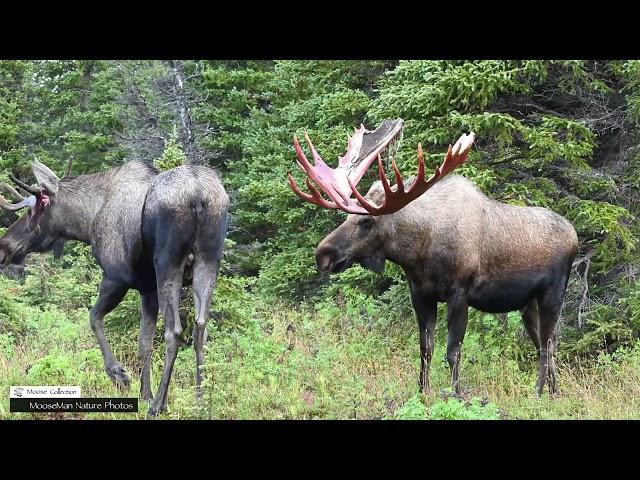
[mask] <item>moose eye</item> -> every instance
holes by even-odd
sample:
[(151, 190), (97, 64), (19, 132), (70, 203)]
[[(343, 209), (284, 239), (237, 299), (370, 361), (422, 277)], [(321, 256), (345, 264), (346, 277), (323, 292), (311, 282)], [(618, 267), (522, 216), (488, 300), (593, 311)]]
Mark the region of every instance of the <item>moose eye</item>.
[(373, 220), (368, 216), (361, 216), (363, 217), (359, 219), (358, 224), (360, 227), (365, 228), (370, 228), (373, 222)]

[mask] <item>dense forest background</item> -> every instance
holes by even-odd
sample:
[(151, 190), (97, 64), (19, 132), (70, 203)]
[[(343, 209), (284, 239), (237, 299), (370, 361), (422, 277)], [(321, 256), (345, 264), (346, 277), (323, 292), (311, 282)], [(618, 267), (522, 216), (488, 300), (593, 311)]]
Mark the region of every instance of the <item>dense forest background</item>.
[[(640, 418), (640, 281), (639, 225), (640, 165), (638, 142), (640, 111), (640, 61), (89, 61), (0, 61), (0, 182), (11, 173), (31, 183), (30, 162), (36, 157), (61, 175), (69, 158), (73, 158), (73, 175), (101, 171), (135, 158), (166, 168), (185, 162), (205, 163), (218, 169), (232, 199), (231, 220), (221, 278), (214, 295), (205, 376), (205, 403), (197, 406), (193, 399), (194, 354), (187, 340), (179, 355), (170, 393), (170, 418)], [(525, 334), (519, 314), (489, 315), (470, 310), (470, 324), (463, 348), (461, 378), (465, 391), (460, 398), (451, 397), (444, 354), (445, 324), (440, 310), (430, 394), (418, 394), (419, 355), (416, 324), (402, 270), (388, 262), (382, 276), (355, 266), (338, 276), (319, 275), (314, 264), (313, 247), (345, 217), (300, 201), (286, 185), (287, 171), (300, 180), (291, 138), (307, 131), (326, 162), (334, 162), (346, 149), (346, 139), (361, 122), (372, 130), (385, 118), (404, 118), (406, 127), (396, 160), (404, 176), (415, 173), (417, 143), (423, 143), (429, 168), (440, 164), (447, 146), (468, 130), (476, 132), (476, 145), (459, 173), (474, 181), (489, 197), (508, 203), (548, 207), (572, 221), (581, 241), (563, 310), (559, 350), (560, 398), (534, 397), (536, 354)], [(102, 360), (88, 323), (88, 310), (96, 298), (100, 272), (85, 245), (67, 243), (63, 256), (31, 255), (25, 269), (7, 268), (0, 280), (0, 385), (81, 385), (87, 395), (105, 396), (116, 391), (102, 370)], [(137, 380), (138, 293), (130, 292), (121, 306), (106, 318), (107, 332), (115, 353)], [(162, 327), (159, 323), (154, 360), (156, 386), (164, 352)], [(1, 211), (0, 232), (18, 218), (13, 213)], [(183, 315), (186, 323), (193, 322), (190, 298), (185, 292)], [(0, 416), (10, 418), (7, 398), (0, 399)]]

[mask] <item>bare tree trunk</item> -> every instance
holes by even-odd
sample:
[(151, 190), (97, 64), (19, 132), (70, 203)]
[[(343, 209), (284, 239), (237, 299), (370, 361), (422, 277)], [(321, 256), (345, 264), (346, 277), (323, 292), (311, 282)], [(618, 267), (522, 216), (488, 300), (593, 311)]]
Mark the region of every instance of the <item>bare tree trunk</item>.
[(195, 143), (195, 139), (193, 131), (192, 122), (184, 85), (184, 79), (181, 69), (180, 62), (176, 60), (169, 60), (169, 65), (172, 71), (174, 79), (173, 84), (173, 92), (178, 106), (182, 133), (182, 142), (185, 154), (187, 159), (187, 163), (200, 163), (196, 160)]

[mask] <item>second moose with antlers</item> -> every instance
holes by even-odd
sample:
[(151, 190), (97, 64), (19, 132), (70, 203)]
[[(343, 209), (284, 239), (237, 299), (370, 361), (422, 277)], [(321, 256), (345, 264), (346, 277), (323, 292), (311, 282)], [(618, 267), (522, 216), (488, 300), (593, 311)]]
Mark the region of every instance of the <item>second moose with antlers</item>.
[[(553, 356), (557, 341), (556, 329), (572, 264), (578, 249), (578, 240), (574, 228), (566, 219), (545, 208), (512, 206), (489, 199), (473, 184), (461, 176), (447, 174), (465, 162), (474, 140), (474, 134), (464, 135), (448, 150), (444, 162), (429, 179), (425, 180), (423, 155), (420, 146), (418, 178), (403, 183), (394, 160), (393, 165), (397, 186), (391, 187), (386, 179), (380, 154), (400, 135), (403, 120), (385, 121), (373, 133), (361, 128), (349, 139), (347, 154), (339, 159), (339, 168), (331, 169), (321, 159), (310, 140), (306, 138), (316, 165), (309, 164), (296, 138), (294, 143), (300, 166), (307, 176), (306, 181), (310, 194), (301, 191), (289, 174), (289, 183), (294, 192), (305, 200), (323, 207), (343, 210), (349, 214), (345, 222), (321, 241), (316, 250), (316, 263), (319, 271), (339, 273), (355, 263), (376, 271), (382, 271), (386, 259), (400, 265), (406, 274), (419, 327), (421, 361), (420, 386), (425, 391), (428, 387), (428, 374), (433, 351), (433, 340), (438, 302), (446, 302), (448, 328), (447, 359), (451, 369), (452, 387), (459, 393), (459, 367), (461, 347), (465, 333), (469, 306), (485, 312), (498, 313), (520, 310), (527, 331), (540, 354), (537, 393), (542, 393), (548, 379), (550, 393), (556, 393), (556, 374)], [(363, 197), (355, 188), (367, 169), (377, 157), (380, 178)]]
[[(68, 240), (77, 240), (91, 245), (92, 252), (103, 273), (98, 298), (90, 313), (90, 323), (102, 352), (106, 372), (117, 385), (129, 386), (130, 380), (122, 365), (115, 358), (104, 331), (104, 319), (122, 300), (129, 289), (139, 290), (141, 298), (141, 312), (139, 344), (141, 375), (140, 395), (143, 399), (152, 402), (148, 413), (154, 416), (167, 409), (169, 383), (183, 332), (183, 326), (179, 313), (180, 290), (190, 274), (196, 315), (193, 337), (196, 356), (196, 395), (201, 398), (202, 367), (211, 299), (220, 266), (227, 225), (228, 197), (216, 172), (204, 165), (182, 165), (161, 173), (150, 164), (134, 161), (103, 172), (61, 179), (45, 165), (36, 161), (31, 165), (38, 184), (35, 188), (12, 177), (15, 183), (32, 196), (25, 197), (8, 184), (0, 184), (4, 192), (20, 200), (12, 204), (0, 196), (0, 208), (15, 211), (27, 208), (27, 213), (13, 223), (0, 238), (0, 265), (21, 264), (29, 253), (50, 251), (58, 243)], [(154, 399), (151, 388), (151, 358), (156, 325), (159, 311), (164, 318), (165, 360), (161, 380)]]

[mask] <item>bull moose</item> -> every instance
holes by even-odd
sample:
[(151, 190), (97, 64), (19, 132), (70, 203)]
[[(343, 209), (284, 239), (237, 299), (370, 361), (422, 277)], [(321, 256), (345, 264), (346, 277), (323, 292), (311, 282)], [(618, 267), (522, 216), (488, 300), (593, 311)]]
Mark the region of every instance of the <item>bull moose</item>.
[[(577, 235), (571, 223), (561, 216), (545, 208), (508, 205), (488, 198), (472, 183), (460, 175), (446, 175), (465, 161), (476, 136), (472, 133), (461, 137), (453, 147), (449, 146), (444, 162), (429, 179), (425, 180), (425, 167), (422, 149), (418, 146), (418, 176), (404, 185), (394, 159), (392, 163), (397, 185), (392, 188), (386, 178), (380, 154), (400, 135), (403, 121), (384, 121), (373, 133), (362, 127), (349, 139), (347, 153), (339, 159), (339, 166), (333, 170), (324, 163), (307, 135), (305, 137), (316, 165), (311, 165), (294, 136), (295, 151), (310, 193), (303, 192), (289, 173), (288, 179), (292, 190), (304, 200), (325, 208), (340, 209), (349, 214), (344, 222), (320, 242), (315, 253), (317, 268), (323, 272), (340, 273), (356, 262), (375, 271), (382, 271), (386, 259), (403, 267), (409, 284), (411, 299), (419, 325), (421, 364), (419, 384), (423, 391), (427, 390), (438, 302), (446, 302), (448, 327), (447, 360), (451, 370), (452, 387), (459, 394), (459, 367), (461, 347), (465, 333), (469, 305), (483, 312), (498, 313), (520, 310), (527, 331), (539, 353), (538, 394), (542, 394), (548, 379), (550, 393), (556, 393), (556, 374), (553, 356), (557, 343), (556, 329), (573, 261), (578, 249)], [(355, 187), (377, 156), (380, 180), (373, 184), (364, 198)]]
[[(141, 323), (139, 339), (139, 357), (142, 365), (140, 394), (142, 399), (152, 402), (148, 413), (154, 416), (166, 410), (168, 388), (183, 329), (178, 310), (181, 287), (186, 278), (191, 278), (196, 315), (193, 337), (196, 356), (196, 391), (199, 399), (202, 375), (200, 369), (204, 359), (203, 345), (206, 339), (210, 300), (215, 286), (221, 260), (227, 225), (228, 197), (215, 171), (205, 166), (185, 165), (161, 172), (148, 163), (133, 161), (107, 171), (68, 178), (66, 173), (62, 179), (42, 163), (34, 161), (31, 168), (38, 184), (34, 187), (12, 177), (17, 186), (31, 195), (24, 196), (8, 184), (2, 184), (2, 190), (17, 197), (20, 201), (12, 204), (0, 196), (0, 207), (14, 211), (27, 208), (28, 212), (12, 224), (0, 239), (0, 265), (21, 264), (28, 253), (49, 251), (66, 240), (77, 240), (91, 245), (93, 255), (103, 272), (98, 298), (90, 313), (90, 324), (101, 349), (107, 374), (119, 385), (129, 386), (130, 380), (122, 365), (114, 358), (103, 328), (104, 317), (119, 304), (129, 289), (139, 290), (141, 297)], [(159, 310), (164, 318), (166, 353), (161, 381), (155, 399), (152, 393), (150, 379), (152, 345)]]

